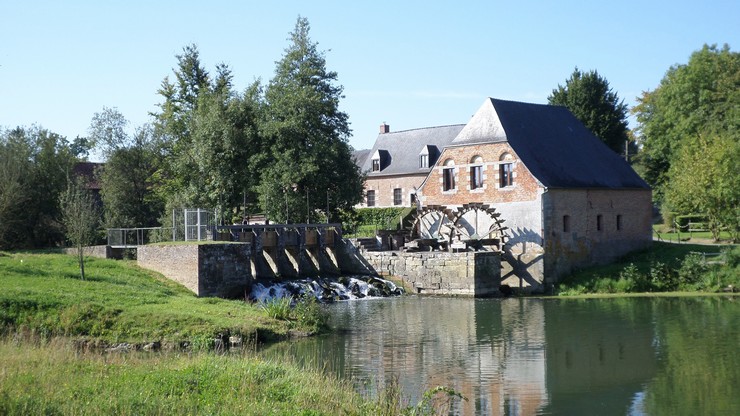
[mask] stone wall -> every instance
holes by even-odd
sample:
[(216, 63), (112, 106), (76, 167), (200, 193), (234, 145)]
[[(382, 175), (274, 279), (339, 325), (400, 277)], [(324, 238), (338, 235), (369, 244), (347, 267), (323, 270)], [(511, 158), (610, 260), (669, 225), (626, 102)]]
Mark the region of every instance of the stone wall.
[(398, 251), (367, 251), (356, 248), (346, 239), (343, 244), (336, 247), (343, 273), (358, 274), (378, 274), (390, 277), (402, 283), (408, 292), (427, 295), (453, 295), (483, 297), (498, 296), (501, 276), (501, 254), (494, 252), (467, 252), (459, 253), (437, 252), (421, 252), (409, 253)]
[(545, 229), (545, 272), (552, 284), (562, 276), (578, 268), (595, 264), (607, 264), (632, 251), (649, 247), (652, 241), (652, 210), (651, 193), (650, 189), (628, 190), (563, 190), (551, 189), (543, 195), (543, 221)]
[(152, 245), (140, 246), (137, 250), (138, 266), (156, 271), (188, 288), (199, 296), (242, 297), (250, 288), (253, 281), (250, 259), (251, 252), (249, 244), (228, 243), (230, 244), (189, 244), (167, 245)]

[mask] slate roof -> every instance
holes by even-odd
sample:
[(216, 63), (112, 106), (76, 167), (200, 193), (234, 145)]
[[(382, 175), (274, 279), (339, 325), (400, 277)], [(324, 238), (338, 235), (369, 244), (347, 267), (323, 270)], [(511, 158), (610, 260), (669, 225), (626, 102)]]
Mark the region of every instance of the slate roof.
[(508, 142), (527, 169), (546, 187), (557, 188), (650, 188), (620, 156), (615, 153), (591, 132), (565, 107), (508, 101), (488, 98), (473, 117), (452, 142), (449, 146), (461, 146), (480, 143)]
[[(452, 142), (465, 125), (455, 125), (423, 128), (379, 134), (372, 149), (369, 150), (363, 162), (357, 159), (362, 171), (367, 173), (369, 177), (375, 177), (391, 175), (416, 174), (425, 174), (429, 172), (443, 148)], [(426, 145), (430, 153), (430, 168), (419, 168), (419, 155)], [(372, 156), (378, 153), (387, 157), (381, 157), (381, 170), (377, 172), (372, 172)]]
[(356, 165), (359, 166), (363, 166), (364, 163), (366, 158), (370, 155), (371, 151), (371, 149), (363, 149), (359, 150), (354, 150), (352, 153), (353, 159)]

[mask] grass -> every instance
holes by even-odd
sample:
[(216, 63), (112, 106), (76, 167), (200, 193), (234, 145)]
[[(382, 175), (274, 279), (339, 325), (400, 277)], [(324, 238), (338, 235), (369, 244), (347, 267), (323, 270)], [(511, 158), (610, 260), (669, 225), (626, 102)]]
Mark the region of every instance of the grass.
[[(612, 264), (592, 267), (576, 272), (562, 280), (556, 287), (557, 294), (568, 296), (595, 293), (605, 294), (612, 293), (638, 293), (676, 291), (699, 292), (719, 292), (731, 286), (735, 288), (740, 287), (740, 246), (715, 246), (654, 242), (649, 250), (633, 253)], [(707, 257), (696, 253), (706, 253)]]
[(76, 258), (68, 255), (30, 252), (0, 253), (0, 327), (7, 331), (28, 330), (47, 337), (56, 336), (88, 337), (109, 342), (158, 342), (175, 344), (196, 339), (207, 339), (225, 333), (264, 340), (284, 338), (295, 323), (272, 319), (257, 307), (246, 302), (213, 298), (199, 298), (183, 287), (152, 272), (139, 268), (132, 262), (90, 258), (86, 259), (86, 281), (80, 280)]
[(174, 354), (129, 353), (117, 354), (79, 353), (67, 342), (56, 340), (43, 345), (6, 341), (0, 343), (0, 413), (6, 415), (45, 414), (83, 414), (87, 415), (130, 414), (195, 414), (294, 415), (373, 414), (374, 404), (355, 393), (349, 383), (313, 370), (301, 368), (295, 365), (261, 360), (242, 354), (217, 355), (212, 353)]
[[(685, 231), (687, 232), (676, 233), (672, 231), (667, 231), (666, 226), (662, 224), (654, 224), (653, 227), (654, 235), (662, 241), (678, 243), (679, 242), (702, 242), (706, 241), (713, 242), (714, 239), (710, 231), (691, 232)], [(726, 231), (721, 231), (719, 237), (721, 241), (731, 241), (732, 235)]]

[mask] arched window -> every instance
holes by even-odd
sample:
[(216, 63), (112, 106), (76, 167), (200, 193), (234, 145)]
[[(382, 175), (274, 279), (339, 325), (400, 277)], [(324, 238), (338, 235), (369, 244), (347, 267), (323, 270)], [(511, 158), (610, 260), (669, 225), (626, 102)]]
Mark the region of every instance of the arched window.
[(513, 162), (514, 158), (510, 153), (504, 152), (499, 159), (500, 162), (504, 162), (499, 164), (499, 168), (500, 188), (508, 187), (513, 186), (514, 182), (513, 167)]

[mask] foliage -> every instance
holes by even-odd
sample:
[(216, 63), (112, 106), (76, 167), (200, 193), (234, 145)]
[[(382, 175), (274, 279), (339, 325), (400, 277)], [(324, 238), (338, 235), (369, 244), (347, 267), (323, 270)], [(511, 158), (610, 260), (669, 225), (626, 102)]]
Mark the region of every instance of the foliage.
[(110, 148), (105, 166), (98, 174), (101, 185), (101, 194), (104, 210), (104, 223), (107, 228), (121, 228), (152, 227), (158, 224), (158, 217), (164, 205), (152, 189), (152, 180), (156, 167), (155, 156), (151, 148), (152, 136), (151, 126), (145, 125), (136, 130), (132, 143), (122, 147)]
[(398, 217), (408, 210), (405, 208), (388, 207), (384, 208), (367, 208), (357, 209), (356, 211), (358, 215), (358, 223), (362, 225), (374, 225), (383, 226), (395, 220), (397, 223)]
[(117, 149), (125, 148), (131, 145), (129, 136), (126, 130), (129, 123), (117, 108), (113, 108), (103, 107), (102, 111), (94, 114), (88, 131), (89, 135), (87, 139), (92, 147), (96, 147), (102, 150), (103, 154), (107, 156)]
[[(701, 135), (717, 134), (734, 136), (740, 129), (740, 53), (732, 52), (727, 44), (722, 48), (704, 45), (702, 49), (693, 53), (686, 64), (676, 65), (670, 68), (655, 90), (646, 92), (638, 99), (640, 104), (632, 109), (638, 120), (637, 136), (642, 145), (645, 179), (654, 188), (654, 199), (659, 202), (663, 202), (664, 188), (670, 181), (669, 170), (676, 161), (679, 150), (687, 140), (692, 140)], [(703, 166), (707, 165), (702, 158), (695, 164)]]
[(309, 24), (307, 19), (299, 17), (294, 30), (290, 35), (291, 44), (286, 49), (283, 58), (277, 62), (275, 75), (266, 87), (264, 95), (264, 122), (262, 127), (265, 143), (270, 143), (265, 155), (269, 163), (265, 163), (258, 188), (261, 207), (272, 219), (280, 222), (303, 221), (303, 213), (325, 206), (326, 196), (331, 200), (331, 211), (350, 208), (361, 200), (364, 179), (352, 159), (350, 147), (347, 140), (350, 133), (347, 114), (339, 110), (339, 101), (342, 97), (342, 86), (336, 85), (337, 73), (327, 70), (324, 55), (309, 37)]
[(740, 177), (737, 173), (737, 168), (740, 164), (740, 136), (723, 133), (685, 138), (676, 155), (667, 174), (669, 180), (664, 187), (665, 204), (673, 211), (685, 213), (700, 212), (706, 214), (707, 226), (715, 240), (719, 239), (720, 230), (727, 229), (737, 241), (740, 236)]
[(0, 131), (0, 249), (41, 247), (60, 244), (64, 238), (60, 221), (59, 195), (66, 189), (67, 181), (75, 162), (75, 158), (66, 139), (60, 135), (36, 126), (28, 128), (19, 127), (11, 130)]
[[(565, 86), (559, 85), (548, 98), (549, 104), (565, 106), (591, 131), (616, 153), (624, 153), (625, 143), (629, 140), (627, 124), (627, 106), (609, 86), (609, 82), (594, 70), (583, 73), (576, 67), (570, 77), (566, 82)], [(634, 153), (634, 147), (629, 153)]]
[[(557, 293), (562, 296), (569, 296), (590, 293), (630, 293), (663, 292), (680, 290), (685, 291), (695, 291), (716, 292), (731, 286), (736, 287), (740, 281), (740, 268), (732, 259), (736, 256), (740, 256), (740, 247), (728, 248), (683, 244), (660, 243), (656, 242), (651, 250), (631, 254), (611, 265), (590, 267), (565, 278), (557, 285)], [(721, 249), (723, 254), (725, 261), (708, 262), (700, 252), (717, 255)]]
[(83, 250), (87, 246), (93, 245), (97, 238), (97, 232), (100, 221), (100, 214), (96, 203), (89, 190), (85, 189), (83, 182), (79, 181), (71, 180), (68, 185), (66, 192), (61, 195), (60, 200), (60, 204), (62, 212), (62, 222), (64, 226), (67, 238), (76, 250), (79, 263), (80, 277), (85, 281), (84, 256)]
[(317, 332), (326, 326), (327, 316), (314, 296), (309, 295), (305, 295), (296, 299), (289, 297), (276, 297), (260, 304), (260, 308), (264, 311), (266, 315), (274, 319), (293, 322), (299, 327), (312, 333)]

